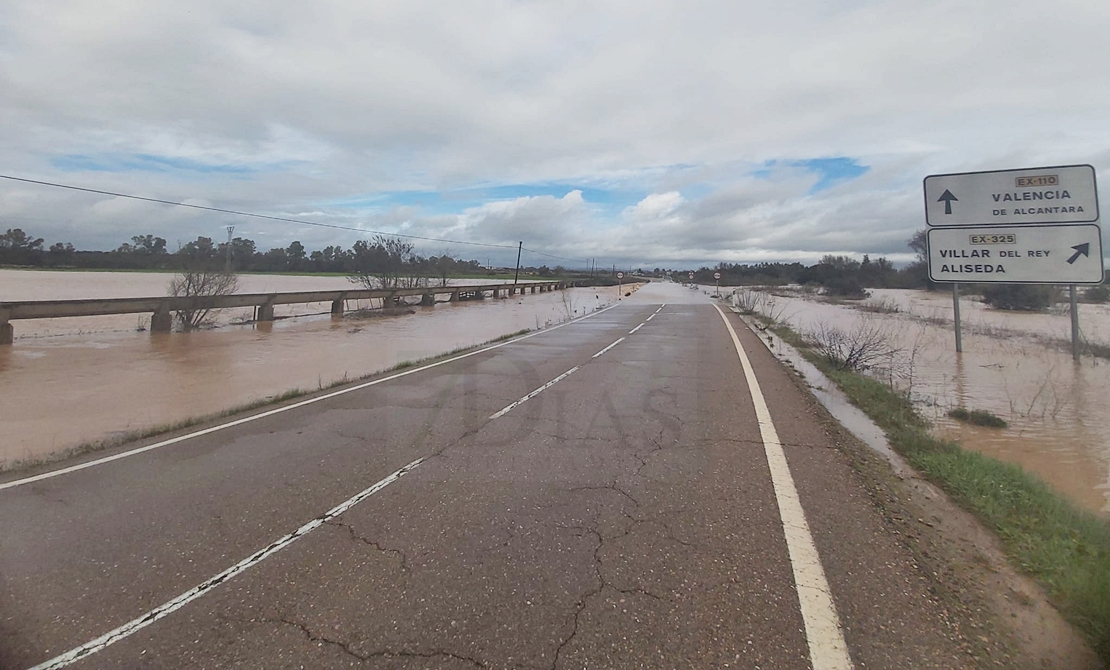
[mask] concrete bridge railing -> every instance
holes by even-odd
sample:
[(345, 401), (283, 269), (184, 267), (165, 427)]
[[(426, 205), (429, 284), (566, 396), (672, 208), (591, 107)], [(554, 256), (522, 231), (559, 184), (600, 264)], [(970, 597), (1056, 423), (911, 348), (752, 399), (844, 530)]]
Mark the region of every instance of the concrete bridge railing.
[(346, 300), (383, 299), (387, 304), (403, 297), (420, 296), (422, 305), (434, 304), (436, 295), (450, 295), (450, 301), (484, 297), (487, 292), (496, 298), (504, 294), (548, 292), (567, 288), (564, 282), (528, 282), (515, 284), (511, 283), (395, 289), (368, 289), (234, 294), (205, 297), (156, 297), (0, 302), (0, 345), (12, 344), (15, 332), (11, 322), (15, 320), (142, 313), (152, 313), (151, 332), (169, 332), (172, 328), (172, 314), (178, 310), (256, 307), (258, 321), (273, 321), (275, 305), (320, 302), (331, 302), (332, 315), (344, 314)]

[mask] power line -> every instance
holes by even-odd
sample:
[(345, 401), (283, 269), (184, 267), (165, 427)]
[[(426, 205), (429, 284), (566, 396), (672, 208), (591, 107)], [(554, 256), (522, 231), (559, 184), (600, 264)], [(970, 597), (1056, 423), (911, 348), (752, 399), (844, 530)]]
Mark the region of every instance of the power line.
[(511, 245), (504, 245), (444, 239), (380, 231), (281, 217), (179, 202), (120, 193), (30, 179), (0, 174), (0, 178), (27, 183), (143, 201), (248, 217), (272, 220), (318, 227), (397, 237), (427, 241), (495, 248), (512, 249)]
[(569, 261), (576, 262), (581, 261), (585, 262), (585, 259), (577, 258), (572, 258), (564, 257), (539, 251), (531, 249), (524, 249), (524, 251), (556, 259)]

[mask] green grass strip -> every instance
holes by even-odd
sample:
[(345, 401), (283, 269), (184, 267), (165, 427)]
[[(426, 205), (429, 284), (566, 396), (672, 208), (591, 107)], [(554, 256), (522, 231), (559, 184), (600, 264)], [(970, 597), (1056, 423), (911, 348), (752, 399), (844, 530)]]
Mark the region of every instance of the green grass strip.
[(892, 447), (916, 468), (999, 536), (1011, 561), (1042, 584), (1063, 614), (1087, 635), (1103, 662), (1110, 667), (1110, 522), (1091, 513), (1080, 510), (1036, 476), (1016, 466), (962, 448), (955, 442), (934, 438), (929, 432), (929, 423), (916, 411), (907, 395), (859, 373), (837, 369), (810, 348), (798, 334), (782, 326), (771, 329), (796, 348), (842, 390), (849, 399), (884, 430)]

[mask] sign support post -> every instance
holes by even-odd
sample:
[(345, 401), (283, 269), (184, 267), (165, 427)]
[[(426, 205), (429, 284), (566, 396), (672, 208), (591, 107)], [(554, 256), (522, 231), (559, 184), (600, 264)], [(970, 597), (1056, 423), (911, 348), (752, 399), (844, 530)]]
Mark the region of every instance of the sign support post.
[(1078, 306), (1076, 284), (1069, 284), (1070, 311), (1072, 348), (1073, 361), (1080, 362), (1079, 324), (1078, 315)]
[(955, 344), (957, 354), (962, 352), (962, 341), (961, 322), (959, 298), (959, 283), (952, 283), (953, 308), (954, 318)]

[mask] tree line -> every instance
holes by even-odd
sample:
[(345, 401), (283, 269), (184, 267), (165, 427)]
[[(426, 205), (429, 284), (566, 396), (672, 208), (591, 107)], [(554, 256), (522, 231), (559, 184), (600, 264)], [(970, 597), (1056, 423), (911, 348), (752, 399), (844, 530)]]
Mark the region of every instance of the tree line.
[[(335, 273), (354, 275), (389, 270), (416, 272), (424, 276), (441, 276), (484, 273), (486, 269), (479, 261), (458, 259), (447, 252), (426, 257), (415, 253), (412, 245), (398, 239), (378, 235), (369, 240), (359, 240), (348, 249), (334, 245), (310, 252), (300, 241), (293, 241), (290, 245), (262, 251), (252, 239), (235, 237), (230, 241), (230, 264), (234, 272), (282, 272)], [(229, 244), (201, 236), (171, 252), (165, 238), (149, 234), (135, 236), (112, 251), (79, 250), (69, 243), (59, 242), (47, 247), (42, 240), (15, 227), (0, 235), (0, 265), (60, 268), (147, 270), (179, 270), (201, 266), (222, 269), (228, 260)]]

